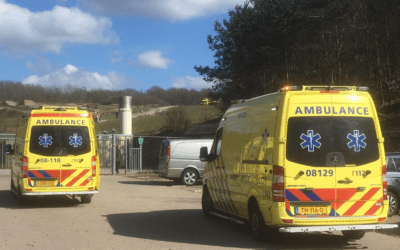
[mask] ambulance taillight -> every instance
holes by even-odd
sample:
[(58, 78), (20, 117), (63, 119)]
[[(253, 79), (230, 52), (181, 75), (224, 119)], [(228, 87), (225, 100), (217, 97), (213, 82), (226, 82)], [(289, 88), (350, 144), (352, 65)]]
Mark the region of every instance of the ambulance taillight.
[(22, 178), (28, 178), (28, 158), (25, 156), (23, 156), (22, 161), (22, 170), (21, 168), (22, 172), (21, 170), (22, 176)]
[(92, 177), (95, 177), (96, 175), (96, 156), (92, 156)]
[(272, 186), (273, 200), (279, 202), (285, 202), (284, 185), (284, 168), (280, 166), (275, 166), (274, 164), (273, 169), (273, 181)]
[(386, 170), (386, 166), (385, 164), (382, 168), (382, 176), (383, 192), (383, 200), (387, 200), (387, 183)]

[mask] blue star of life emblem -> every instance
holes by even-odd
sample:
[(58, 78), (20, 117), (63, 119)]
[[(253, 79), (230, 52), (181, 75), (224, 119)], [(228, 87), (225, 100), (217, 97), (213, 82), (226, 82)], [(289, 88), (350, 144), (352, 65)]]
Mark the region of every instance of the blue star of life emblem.
[(321, 143), (317, 141), (321, 138), (321, 137), (318, 132), (316, 135), (314, 135), (313, 130), (307, 130), (307, 134), (306, 136), (303, 132), (300, 137), (300, 138), (304, 141), (300, 144), (303, 149), (307, 147), (308, 147), (308, 152), (314, 152), (314, 147), (320, 148), (321, 144)]
[(354, 149), (357, 153), (358, 152), (360, 151), (360, 147), (365, 148), (367, 144), (362, 140), (365, 140), (366, 138), (367, 137), (363, 134), (359, 135), (359, 130), (354, 130), (353, 133), (354, 133), (353, 135), (349, 133), (347, 136), (347, 140), (348, 139), (351, 141), (347, 143), (348, 147), (350, 148), (354, 147)]
[(39, 145), (40, 145), (47, 148), (50, 145), (52, 145), (52, 136), (48, 136), (48, 134), (43, 134), (43, 136), (40, 136), (39, 139)]
[(72, 134), (74, 135), (69, 137), (70, 140), (69, 145), (73, 145), (74, 147), (78, 147), (78, 145), (82, 145), (82, 137), (77, 135), (78, 134)]

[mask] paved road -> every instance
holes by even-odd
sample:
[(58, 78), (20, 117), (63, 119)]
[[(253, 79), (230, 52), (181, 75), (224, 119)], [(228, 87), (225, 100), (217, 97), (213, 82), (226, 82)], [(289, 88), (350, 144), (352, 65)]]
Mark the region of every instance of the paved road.
[[(202, 213), (200, 204), (201, 194), (200, 186), (191, 187), (177, 186), (171, 181), (155, 178), (136, 178), (136, 176), (116, 176), (102, 175), (102, 181), (100, 193), (94, 197), (91, 204), (81, 205), (78, 200), (67, 197), (45, 197), (32, 201), (27, 207), (20, 207), (9, 191), (9, 175), (0, 173), (0, 249), (55, 249), (59, 250), (66, 249), (222, 249), (378, 249), (398, 249), (400, 245), (400, 230), (393, 230), (382, 233), (368, 232), (364, 238), (358, 241), (350, 242), (344, 241), (340, 233), (305, 234), (286, 237), (282, 241), (268, 242), (255, 242), (243, 226), (218, 218), (205, 218)], [(393, 221), (400, 222), (397, 216)]]

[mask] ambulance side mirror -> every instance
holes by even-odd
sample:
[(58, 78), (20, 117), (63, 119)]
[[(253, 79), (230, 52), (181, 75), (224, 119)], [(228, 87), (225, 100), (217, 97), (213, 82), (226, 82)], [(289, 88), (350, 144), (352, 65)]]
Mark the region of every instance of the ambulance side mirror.
[(201, 147), (200, 150), (200, 161), (204, 162), (208, 161), (209, 157), (208, 151), (207, 147)]
[(14, 154), (14, 150), (12, 149), (12, 145), (10, 144), (6, 144), (5, 147), (5, 155), (10, 155)]

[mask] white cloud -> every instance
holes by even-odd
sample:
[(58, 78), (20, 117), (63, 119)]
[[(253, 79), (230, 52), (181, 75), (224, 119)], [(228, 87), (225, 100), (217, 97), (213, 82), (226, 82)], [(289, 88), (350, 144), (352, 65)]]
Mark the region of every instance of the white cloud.
[(27, 84), (31, 84), (40, 85), (46, 87), (50, 87), (54, 86), (59, 87), (63, 87), (67, 84), (71, 84), (73, 86), (86, 87), (86, 89), (95, 89), (99, 88), (106, 89), (116, 89), (119, 87), (126, 87), (134, 81), (134, 79), (129, 79), (122, 75), (118, 75), (115, 71), (108, 72), (106, 75), (102, 75), (96, 72), (90, 72), (81, 70), (74, 66), (68, 63), (63, 69), (55, 71), (51, 73), (40, 77), (36, 75), (32, 75), (22, 80), (22, 83)]
[(146, 51), (148, 52), (144, 52), (139, 55), (137, 60), (132, 62), (129, 62), (129, 64), (138, 67), (149, 67), (155, 69), (153, 68), (167, 69), (169, 65), (173, 64), (175, 62), (171, 60), (164, 57), (162, 57), (162, 52), (160, 51)]
[(179, 20), (187, 20), (193, 18), (211, 15), (217, 13), (227, 13), (229, 9), (233, 9), (238, 4), (243, 5), (245, 0), (121, 0), (117, 1), (103, 0), (77, 0), (82, 3), (82, 7), (100, 12), (101, 13), (108, 13), (120, 15), (126, 15), (131, 14), (143, 16), (147, 16), (158, 19)]
[(65, 44), (103, 44), (118, 43), (118, 38), (112, 30), (112, 23), (110, 18), (100, 17), (96, 17), (77, 8), (68, 8), (60, 6), (55, 6), (51, 11), (32, 12), (25, 8), (22, 8), (14, 4), (7, 3), (5, 0), (0, 0), (0, 51), (4, 52), (8, 51), (17, 52), (42, 51), (51, 51), (59, 54)]
[(204, 88), (211, 88), (213, 83), (212, 82), (208, 83), (209, 82), (204, 81), (202, 77), (195, 77), (188, 76), (184, 77), (177, 77), (172, 80), (172, 82), (171, 87), (178, 88), (184, 88), (191, 89), (200, 90)]

